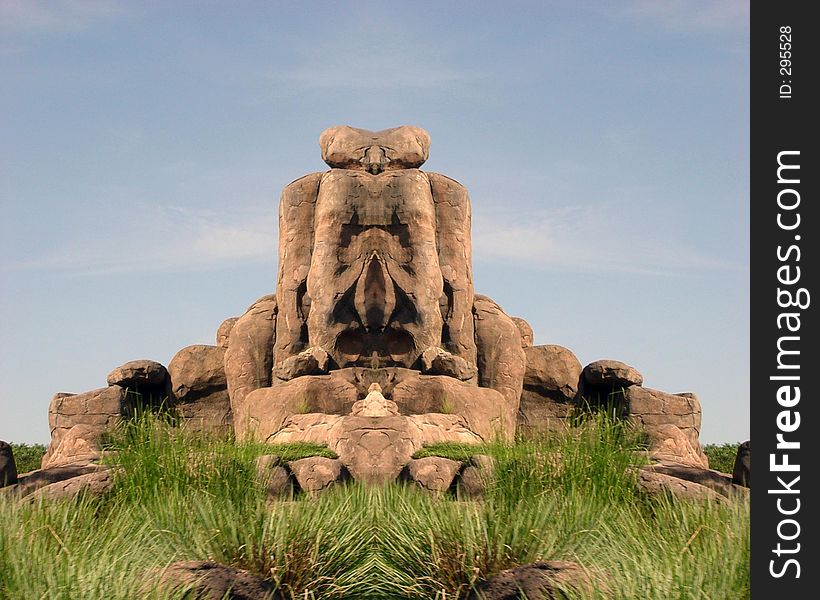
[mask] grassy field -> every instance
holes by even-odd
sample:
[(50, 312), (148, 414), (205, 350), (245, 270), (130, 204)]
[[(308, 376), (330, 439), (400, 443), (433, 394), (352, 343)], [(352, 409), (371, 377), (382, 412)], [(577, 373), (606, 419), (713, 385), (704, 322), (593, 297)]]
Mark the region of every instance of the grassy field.
[[(749, 596), (749, 509), (747, 503), (678, 503), (666, 498), (648, 498), (637, 489), (631, 470), (636, 438), (622, 426), (600, 416), (558, 438), (486, 446), (481, 450), (497, 458), (496, 476), (482, 502), (433, 497), (414, 488), (397, 484), (380, 487), (342, 486), (313, 500), (301, 497), (266, 505), (264, 491), (254, 478), (256, 457), (270, 449), (186, 436), (156, 421), (146, 420), (120, 432), (115, 438), (117, 473), (114, 491), (104, 497), (48, 504), (16, 504), (0, 498), (0, 598), (126, 599), (170, 597), (154, 587), (159, 569), (182, 559), (210, 559), (249, 570), (276, 583), (281, 591), (295, 599), (337, 599), (376, 598), (448, 600), (463, 597), (475, 583), (503, 569), (541, 559), (576, 560), (605, 582), (610, 595), (597, 597), (655, 599), (741, 599)], [(290, 448), (290, 458), (313, 453), (315, 448)]]

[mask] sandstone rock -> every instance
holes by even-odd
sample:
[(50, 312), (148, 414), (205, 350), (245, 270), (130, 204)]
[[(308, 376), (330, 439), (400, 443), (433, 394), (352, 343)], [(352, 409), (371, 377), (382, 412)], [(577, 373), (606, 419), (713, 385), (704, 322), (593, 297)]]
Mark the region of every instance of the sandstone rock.
[(468, 600), (552, 600), (558, 600), (566, 597), (565, 591), (575, 594), (581, 594), (585, 597), (590, 596), (598, 589), (606, 589), (606, 584), (595, 579), (589, 571), (576, 563), (567, 561), (541, 561), (530, 564), (505, 570), (477, 586), (468, 596)]
[(229, 345), (230, 334), (237, 321), (239, 320), (239, 317), (230, 317), (222, 322), (217, 330), (215, 342), (218, 347), (227, 349)]
[(693, 447), (689, 438), (676, 426), (667, 424), (647, 427), (646, 434), (649, 445), (650, 458), (654, 460), (672, 462), (704, 469), (708, 468), (708, 459), (699, 447)]
[(18, 479), (16, 464), (11, 445), (4, 441), (0, 440), (0, 488), (17, 483)]
[(485, 455), (474, 455), (470, 459), (464, 466), (458, 479), (458, 488), (460, 493), (469, 497), (478, 498), (483, 496), (493, 476), (495, 469), (495, 461), (491, 456)]
[(558, 345), (543, 345), (525, 348), (526, 368), (523, 384), (526, 389), (536, 392), (543, 396), (559, 402), (571, 402), (577, 394), (579, 381), (582, 369), (579, 361), (571, 351)]
[(173, 357), (168, 366), (174, 405), (183, 425), (189, 429), (216, 434), (227, 434), (232, 428), (232, 416), (224, 365), (226, 350), (217, 346), (193, 345), (182, 349)]
[(638, 475), (638, 484), (641, 489), (649, 494), (667, 493), (678, 499), (690, 500), (724, 501), (724, 496), (705, 486), (697, 483), (655, 471), (651, 469), (641, 468)]
[(343, 482), (348, 479), (348, 472), (340, 460), (316, 456), (290, 461), (288, 465), (300, 488), (309, 494), (314, 495), (331, 486)]
[(569, 424), (569, 419), (573, 413), (574, 404), (556, 401), (549, 397), (526, 388), (522, 391), (517, 420), (517, 430), (521, 435), (530, 437), (553, 433), (558, 433), (565, 430)]
[(522, 348), (528, 348), (533, 346), (534, 342), (534, 336), (532, 328), (528, 322), (522, 318), (518, 317), (512, 317), (512, 319), (518, 329), (521, 336), (521, 342)]
[(327, 353), (321, 347), (311, 347), (294, 356), (288, 358), (280, 364), (274, 366), (272, 372), (274, 377), (284, 381), (290, 380), (305, 375), (319, 375), (327, 372), (329, 357)]
[(25, 497), (26, 501), (35, 502), (39, 500), (46, 500), (51, 501), (73, 499), (82, 494), (101, 495), (109, 491), (113, 485), (113, 479), (110, 469), (104, 468), (98, 470), (45, 485)]
[(583, 370), (584, 381), (592, 386), (628, 387), (635, 385), (639, 386), (643, 384), (643, 377), (637, 370), (623, 362), (612, 360), (598, 360), (587, 365)]
[(18, 498), (25, 497), (42, 488), (55, 483), (64, 481), (91, 473), (94, 473), (109, 469), (103, 466), (86, 461), (32, 471), (18, 476), (17, 483), (2, 489), (3, 494)]
[(267, 494), (269, 499), (277, 499), (282, 497), (291, 496), (293, 489), (293, 482), (291, 477), (280, 457), (275, 455), (263, 455), (256, 460), (257, 478), (267, 487)]
[(51, 457), (59, 446), (64, 435), (75, 425), (88, 425), (100, 434), (133, 415), (136, 396), (119, 386), (110, 386), (79, 394), (71, 394), (59, 393), (54, 395), (49, 408), (49, 423), (51, 431), (51, 441), (41, 464), (48, 464)]
[(322, 152), (322, 159), (333, 168), (367, 171), (376, 174), (386, 170), (419, 168), (429, 156), (430, 137), (428, 133), (421, 128), (410, 126), (403, 126), (374, 132), (345, 126), (328, 128), (321, 134), (319, 142)]
[(669, 462), (642, 467), (646, 472), (659, 473), (702, 485), (728, 498), (744, 497), (748, 496), (748, 490), (744, 487), (733, 484), (732, 479), (729, 475), (705, 468), (701, 468)]
[(624, 409), (629, 421), (635, 425), (644, 429), (651, 436), (653, 430), (658, 431), (659, 426), (668, 425), (674, 425), (685, 435), (694, 450), (701, 458), (704, 465), (708, 465), (708, 459), (703, 455), (699, 440), (699, 433), (701, 425), (701, 406), (696, 396), (690, 393), (684, 394), (671, 394), (639, 386), (626, 387), (624, 398)]
[(351, 411), (351, 415), (363, 417), (379, 417), (394, 416), (400, 414), (396, 403), (386, 399), (382, 394), (381, 386), (377, 383), (371, 385), (368, 395), (362, 400), (355, 402)]
[(275, 338), (277, 303), (276, 295), (268, 295), (257, 300), (237, 321), (231, 329), (228, 346), (224, 358), (224, 366), (228, 390), (232, 406), (242, 404), (247, 394), (257, 389), (271, 385), (271, 371), (273, 363), (273, 349)]
[(746, 441), (739, 445), (733, 469), (732, 479), (733, 483), (750, 488), (750, 441)]
[(426, 445), (447, 442), (473, 444), (481, 442), (481, 438), (469, 429), (461, 416), (442, 414), (404, 415), (377, 417), (346, 416), (312, 413), (291, 416), (279, 430), (266, 441), (273, 444), (299, 442), (326, 444), (330, 450), (334, 451), (355, 480), (367, 483), (383, 483), (394, 481), (414, 453)]
[(169, 565), (162, 573), (159, 580), (159, 586), (175, 592), (186, 590), (197, 600), (278, 600), (283, 597), (274, 590), (271, 584), (245, 570), (220, 564), (212, 561), (182, 561)]
[(62, 435), (58, 444), (51, 452), (45, 455), (40, 466), (45, 469), (57, 466), (82, 462), (88, 462), (98, 459), (101, 454), (101, 444), (105, 431), (97, 426), (79, 424), (70, 428)]
[(432, 456), (419, 459), (411, 459), (401, 473), (401, 479), (408, 482), (412, 482), (423, 488), (435, 493), (440, 494), (449, 490), (457, 474), (461, 467), (461, 463), (445, 458)]
[(476, 367), (460, 357), (452, 354), (440, 348), (429, 348), (421, 355), (422, 367), (422, 373), (433, 375), (444, 375), (453, 377), (459, 380), (471, 380), (477, 375), (477, 371)]
[(109, 386), (117, 385), (123, 387), (159, 386), (164, 387), (167, 381), (168, 374), (166, 368), (161, 364), (157, 362), (149, 360), (135, 360), (127, 362), (111, 371), (107, 377), (107, 382)]

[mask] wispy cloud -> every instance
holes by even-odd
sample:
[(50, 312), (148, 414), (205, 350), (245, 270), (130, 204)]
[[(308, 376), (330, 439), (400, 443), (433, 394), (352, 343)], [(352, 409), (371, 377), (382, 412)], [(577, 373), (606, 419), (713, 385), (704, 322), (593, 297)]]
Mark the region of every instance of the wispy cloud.
[(123, 226), (114, 233), (109, 229), (103, 234), (69, 241), (49, 254), (20, 261), (10, 267), (15, 270), (52, 270), (84, 275), (102, 275), (137, 272), (204, 270), (238, 264), (259, 263), (276, 263), (278, 233), (275, 216), (269, 212), (243, 211), (242, 215), (178, 207), (163, 207), (145, 205), (134, 209), (134, 214), (140, 214), (139, 220), (130, 215), (123, 219)]
[(81, 31), (104, 19), (124, 14), (127, 10), (121, 3), (114, 0), (56, 0), (48, 1), (26, 0), (3, 0), (0, 4), (0, 30), (11, 31), (70, 32)]
[(707, 255), (695, 248), (676, 239), (663, 239), (654, 231), (643, 231), (622, 222), (614, 206), (596, 205), (517, 213), (485, 213), (473, 219), (473, 249), (476, 260), (519, 264), (547, 270), (597, 272), (618, 272), (649, 275), (677, 275), (697, 270), (744, 270), (744, 265)]
[(634, 0), (623, 9), (625, 16), (650, 20), (669, 30), (683, 32), (714, 31), (747, 28), (749, 23), (750, 9), (749, 2), (742, 0)]

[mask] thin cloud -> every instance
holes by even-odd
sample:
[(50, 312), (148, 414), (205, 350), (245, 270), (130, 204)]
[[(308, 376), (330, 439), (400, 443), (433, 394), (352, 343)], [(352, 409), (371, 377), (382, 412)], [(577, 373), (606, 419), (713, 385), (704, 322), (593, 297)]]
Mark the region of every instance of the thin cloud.
[[(744, 270), (743, 265), (706, 255), (686, 244), (675, 240), (660, 239), (650, 234), (627, 227), (619, 227), (616, 216), (610, 207), (601, 205), (589, 207), (567, 207), (551, 211), (535, 211), (516, 215), (486, 214), (473, 218), (473, 249), (476, 260), (508, 263), (512, 261), (535, 268), (560, 271), (617, 272), (658, 276), (678, 275), (698, 270)], [(594, 226), (590, 231), (590, 224), (607, 223), (606, 227)]]
[(240, 217), (187, 208), (147, 206), (140, 209), (141, 217), (139, 226), (130, 224), (117, 231), (116, 235), (101, 236), (89, 239), (74, 239), (49, 254), (19, 262), (10, 268), (14, 270), (51, 270), (83, 275), (105, 275), (135, 272), (205, 270), (238, 264), (259, 263), (276, 264), (278, 233), (275, 216), (268, 214), (244, 214)]
[(0, 4), (0, 30), (26, 32), (48, 32), (61, 33), (81, 31), (105, 19), (122, 15), (127, 11), (122, 4), (113, 0), (57, 0), (50, 2), (43, 2), (32, 0), (3, 0)]
[(653, 0), (634, 0), (624, 11), (625, 16), (650, 20), (671, 31), (690, 33), (705, 31), (722, 31), (734, 29), (747, 29), (749, 25), (750, 3), (740, 0), (667, 0), (663, 1)]

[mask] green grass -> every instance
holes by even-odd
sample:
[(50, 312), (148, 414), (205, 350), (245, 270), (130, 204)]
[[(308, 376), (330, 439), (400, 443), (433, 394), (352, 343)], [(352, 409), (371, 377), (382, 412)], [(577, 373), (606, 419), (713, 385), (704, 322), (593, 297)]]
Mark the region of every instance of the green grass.
[(709, 444), (703, 446), (703, 451), (708, 457), (710, 469), (731, 474), (734, 468), (734, 464), (740, 442), (737, 443)]
[(40, 468), (41, 461), (46, 451), (46, 446), (42, 444), (11, 444), (18, 474), (22, 474)]
[[(197, 438), (147, 418), (114, 436), (118, 469), (113, 491), (104, 497), (46, 504), (18, 505), (0, 497), (0, 598), (122, 599), (175, 597), (155, 589), (157, 570), (179, 559), (210, 559), (249, 570), (274, 582), (289, 598), (376, 598), (450, 600), (463, 597), (475, 583), (503, 569), (542, 559), (575, 560), (606, 581), (611, 597), (651, 599), (740, 599), (749, 597), (749, 509), (747, 503), (688, 503), (644, 496), (636, 486), (633, 473), (635, 438), (629, 429), (601, 415), (558, 438), (522, 441), (513, 445), (491, 444), (480, 449), (496, 458), (496, 472), (482, 502), (433, 497), (410, 485), (340, 486), (313, 499), (301, 498), (269, 504), (254, 477), (256, 457), (263, 453), (283, 454), (283, 449)], [(468, 451), (449, 446), (450, 457), (462, 457)]]

